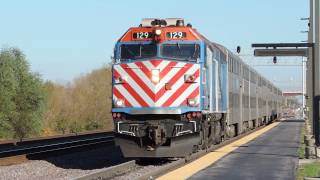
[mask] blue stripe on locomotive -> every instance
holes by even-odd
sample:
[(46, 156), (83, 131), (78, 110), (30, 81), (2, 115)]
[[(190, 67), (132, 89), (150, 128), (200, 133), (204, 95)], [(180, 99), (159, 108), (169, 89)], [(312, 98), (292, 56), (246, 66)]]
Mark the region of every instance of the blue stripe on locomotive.
[[(112, 108), (112, 112), (122, 112), (126, 113), (131, 114), (134, 112), (152, 112), (152, 111), (156, 110), (160, 112), (162, 111), (165, 112), (175, 111), (178, 112), (173, 114), (181, 114), (189, 112), (200, 111), (200, 108), (196, 107), (167, 107), (163, 108), (155, 107), (147, 107), (149, 108), (143, 107), (137, 107), (133, 108)], [(144, 113), (147, 114), (149, 114), (148, 113)]]

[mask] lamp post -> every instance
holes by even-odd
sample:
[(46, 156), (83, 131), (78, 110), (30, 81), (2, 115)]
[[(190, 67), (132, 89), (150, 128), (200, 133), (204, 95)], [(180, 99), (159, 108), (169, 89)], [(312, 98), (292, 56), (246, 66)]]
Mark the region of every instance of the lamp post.
[(306, 78), (305, 80), (306, 76), (306, 61), (304, 57), (302, 57), (302, 118), (305, 119), (305, 115), (306, 101), (305, 97), (306, 91)]

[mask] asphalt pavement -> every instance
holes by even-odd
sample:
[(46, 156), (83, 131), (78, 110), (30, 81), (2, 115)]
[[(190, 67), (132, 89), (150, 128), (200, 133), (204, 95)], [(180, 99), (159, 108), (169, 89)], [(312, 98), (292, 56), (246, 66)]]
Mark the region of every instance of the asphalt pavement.
[(298, 166), (298, 158), (297, 151), (299, 146), (301, 129), (303, 125), (303, 120), (295, 119), (288, 119), (281, 122), (280, 124), (264, 134), (258, 137), (254, 140), (246, 144), (242, 145), (237, 149), (210, 166), (200, 171), (189, 178), (190, 179), (199, 179), (236, 180), (271, 180), (275, 179), (284, 180), (295, 180), (296, 167)]

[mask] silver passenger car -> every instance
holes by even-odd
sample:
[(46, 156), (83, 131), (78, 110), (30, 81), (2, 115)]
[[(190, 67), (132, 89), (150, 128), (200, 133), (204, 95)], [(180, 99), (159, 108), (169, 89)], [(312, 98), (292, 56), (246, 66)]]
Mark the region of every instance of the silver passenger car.
[(242, 61), (239, 57), (221, 45), (211, 42), (212, 46), (219, 49), (220, 53), (224, 53), (227, 58), (228, 66), (228, 100), (227, 105), (228, 109), (227, 116), (227, 123), (230, 129), (229, 128), (230, 137), (235, 136), (249, 130), (270, 122), (276, 119), (280, 116), (283, 99), (281, 90), (265, 78), (260, 75), (259, 73)]

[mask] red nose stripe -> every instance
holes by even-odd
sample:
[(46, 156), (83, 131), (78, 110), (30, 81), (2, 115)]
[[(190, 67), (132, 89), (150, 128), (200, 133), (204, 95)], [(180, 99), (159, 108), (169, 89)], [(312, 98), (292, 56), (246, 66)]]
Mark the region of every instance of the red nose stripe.
[(113, 74), (114, 74), (113, 78), (116, 79), (118, 79), (121, 75), (115, 70), (113, 70)]
[[(125, 83), (121, 85), (130, 93), (132, 97), (134, 97), (137, 102), (142, 106), (149, 107), (149, 106), (144, 100), (129, 84), (130, 83)], [(114, 71), (117, 73), (119, 73), (116, 70)]]
[(153, 60), (149, 61), (155, 66), (153, 67), (156, 67), (163, 61), (161, 60)]
[[(114, 88), (114, 97), (124, 99), (126, 103), (130, 102), (128, 107), (159, 107), (171, 107), (181, 104), (186, 105), (185, 98), (199, 98), (199, 88), (200, 82), (188, 83), (184, 82), (183, 78), (186, 73), (192, 73), (196, 78), (200, 77), (200, 66), (201, 65), (181, 62), (165, 62), (165, 60), (153, 60), (151, 61), (139, 61), (126, 64), (115, 65), (113, 71), (113, 78), (119, 78), (117, 77), (127, 76), (128, 80), (122, 84), (115, 84)], [(151, 70), (156, 68), (160, 69), (160, 83), (156, 84), (151, 83)], [(165, 83), (169, 83), (173, 89), (167, 90), (165, 88)], [(170, 78), (164, 82), (164, 78), (170, 74)], [(164, 102), (160, 105), (158, 101)], [(160, 85), (163, 87), (156, 87)], [(154, 90), (159, 89), (157, 92)], [(197, 89), (193, 89), (197, 86)], [(125, 91), (121, 91), (122, 88)], [(137, 66), (138, 68), (133, 68)]]
[(160, 79), (161, 79), (170, 72), (171, 69), (172, 71), (172, 67), (173, 67), (177, 65), (177, 62), (170, 62), (160, 73)]
[[(191, 83), (184, 83), (169, 99), (161, 106), (165, 106), (166, 107), (171, 105), (190, 85), (191, 87)], [(198, 78), (200, 73), (199, 74), (199, 69), (198, 69), (195, 74), (195, 78)]]
[(145, 75), (148, 79), (150, 79), (151, 71), (141, 62), (135, 62), (135, 64), (139, 67), (140, 67), (141, 70)]
[[(145, 92), (154, 102), (155, 96), (154, 98), (154, 93), (152, 91), (141, 79), (134, 71), (133, 73), (133, 70), (129, 68), (127, 64), (122, 64), (121, 66), (129, 75)], [(129, 93), (131, 92), (130, 90)]]
[[(195, 97), (199, 96), (199, 87), (198, 87), (187, 97), (189, 98), (193, 99), (191, 98), (197, 98)], [(187, 106), (187, 100), (188, 99), (184, 100), (181, 104), (183, 106)]]
[[(188, 64), (186, 65), (178, 71), (176, 75), (171, 78), (168, 83), (174, 84), (175, 82), (183, 76), (184, 76), (184, 75), (192, 66), (192, 64)], [(158, 92), (156, 95), (156, 100), (159, 100), (164, 94), (166, 92), (165, 87), (164, 85)], [(171, 99), (170, 97), (169, 99)]]
[(132, 107), (132, 106), (128, 100), (126, 100), (126, 99), (114, 86), (113, 91), (114, 95), (119, 99), (121, 99), (125, 100), (125, 106), (128, 107)]

